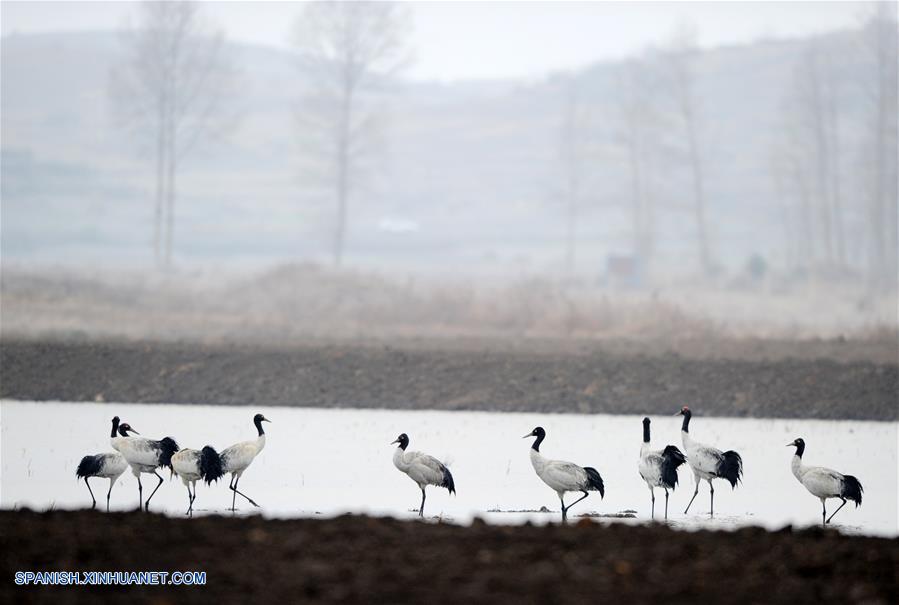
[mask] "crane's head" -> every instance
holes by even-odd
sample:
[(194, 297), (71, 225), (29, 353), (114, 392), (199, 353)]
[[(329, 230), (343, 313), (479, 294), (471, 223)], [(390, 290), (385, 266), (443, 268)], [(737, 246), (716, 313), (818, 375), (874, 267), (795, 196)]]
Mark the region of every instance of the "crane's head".
[(651, 422), (650, 419), (651, 418), (645, 417), (644, 418), (642, 421), (643, 425), (645, 426), (649, 426)]
[(786, 444), (787, 447), (791, 447), (804, 448), (805, 444), (803, 439), (801, 438), (797, 438), (792, 442), (788, 444)]
[(118, 428), (119, 432), (122, 436), (127, 437), (129, 432), (131, 433), (140, 434), (135, 430), (127, 423), (121, 423)]
[(536, 437), (541, 438), (545, 438), (546, 434), (544, 428), (538, 426), (538, 427), (534, 428), (532, 432), (523, 436), (522, 438)]
[(272, 422), (263, 416), (265, 415), (258, 413), (254, 416), (254, 423), (256, 424), (260, 423), (264, 421), (267, 422)]
[(692, 413), (689, 407), (685, 405), (684, 405), (679, 412), (676, 413), (675, 416), (680, 415), (689, 417)]
[(410, 441), (408, 435), (402, 432), (391, 444), (399, 444), (399, 448), (405, 450), (408, 445)]

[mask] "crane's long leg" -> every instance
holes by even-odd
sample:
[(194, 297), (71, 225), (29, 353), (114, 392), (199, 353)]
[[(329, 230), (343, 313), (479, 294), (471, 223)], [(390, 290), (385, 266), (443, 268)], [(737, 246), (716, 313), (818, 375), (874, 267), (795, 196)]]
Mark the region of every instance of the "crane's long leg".
[(565, 506), (564, 499), (564, 494), (559, 495), (561, 503), (562, 519), (563, 523), (567, 523), (567, 507)]
[(149, 509), (149, 504), (153, 496), (159, 488), (164, 481), (162, 477), (154, 469), (153, 473), (159, 480), (156, 487), (150, 495), (147, 500), (145, 504), (145, 509), (148, 513)]
[(239, 476), (234, 482), (232, 489), (234, 493), (233, 496), (234, 501), (234, 496), (239, 495), (243, 497), (248, 500), (248, 502), (254, 506), (259, 507), (259, 505), (249, 497), (237, 490), (237, 486), (239, 481)]
[(117, 478), (115, 478), (111, 477), (110, 479), (109, 477), (110, 484), (109, 489), (107, 495), (107, 513), (109, 512), (111, 492), (114, 485), (114, 483)]
[(188, 493), (189, 503), (189, 507), (185, 514), (186, 516), (190, 516), (191, 515), (191, 511), (193, 500), (191, 493), (190, 487), (189, 483), (184, 485), (186, 486)]
[(138, 512), (139, 512), (143, 509), (142, 490), (142, 484), (140, 478), (140, 474), (137, 474), (136, 477), (138, 482), (139, 490), (139, 505)]
[(651, 519), (654, 520), (654, 508), (655, 500), (654, 491), (653, 487), (650, 486), (651, 498)]
[(821, 498), (822, 508), (822, 526), (823, 528), (826, 524), (826, 500), (825, 498)]
[(425, 502), (426, 497), (425, 488), (421, 488), (422, 495), (422, 499), (419, 511), (419, 516), (423, 518), (423, 513)]
[(236, 510), (235, 504), (236, 496), (236, 492), (234, 492), (234, 476), (233, 473), (230, 481), (229, 484), (229, 489), (232, 490), (232, 506), (230, 509), (232, 512)]
[(846, 499), (841, 497), (842, 502), (841, 504), (834, 513), (832, 513), (830, 517), (826, 520), (826, 523), (829, 523), (832, 519), (846, 503), (847, 501)]
[(563, 519), (567, 521), (567, 511), (573, 506), (584, 499), (588, 497), (589, 493), (586, 491), (582, 491), (583, 496), (571, 503), (563, 509)]
[(85, 477), (84, 480), (87, 487), (92, 498), (93, 503), (92, 506), (92, 510), (95, 509), (96, 503), (96, 501), (93, 494), (88, 481), (88, 477)]
[(714, 518), (714, 487), (711, 479), (708, 480), (710, 487), (710, 518)]
[(687, 514), (688, 511), (698, 493), (699, 485), (698, 481), (697, 479), (695, 486), (696, 484), (695, 490), (693, 496), (688, 504), (687, 508), (685, 509), (684, 514)]
[(668, 516), (668, 505), (669, 493), (667, 489), (665, 489), (665, 519), (667, 522)]

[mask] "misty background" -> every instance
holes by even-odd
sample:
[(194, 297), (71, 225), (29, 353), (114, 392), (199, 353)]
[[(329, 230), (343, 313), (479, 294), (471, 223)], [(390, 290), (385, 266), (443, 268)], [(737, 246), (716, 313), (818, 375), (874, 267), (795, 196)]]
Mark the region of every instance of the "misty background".
[[(465, 8), (413, 3), (120, 3), (115, 5), (2, 3), (2, 284), (4, 333), (159, 337), (436, 335), (699, 336), (715, 333), (788, 337), (868, 335), (896, 328), (897, 230), (897, 23), (894, 3), (469, 4)], [(237, 14), (245, 18), (238, 38), (228, 28)]]

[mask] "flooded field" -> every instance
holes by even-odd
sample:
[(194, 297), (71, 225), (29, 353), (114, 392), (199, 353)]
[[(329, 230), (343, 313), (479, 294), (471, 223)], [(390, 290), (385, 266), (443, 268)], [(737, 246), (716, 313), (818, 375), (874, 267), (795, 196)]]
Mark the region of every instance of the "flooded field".
[[(182, 447), (199, 448), (209, 443), (218, 449), (256, 436), (251, 416), (259, 410), (274, 422), (267, 426), (267, 446), (241, 480), (242, 491), (262, 505), (259, 509), (239, 503), (240, 514), (259, 512), (270, 517), (332, 516), (347, 512), (414, 518), (420, 495), (414, 483), (392, 466), (393, 440), (402, 431), (411, 437), (410, 449), (425, 451), (447, 462), (455, 478), (457, 496), (429, 487), (426, 516), (464, 524), (478, 516), (492, 523), (542, 523), (559, 520), (557, 496), (535, 476), (528, 457), (529, 441), (520, 437), (539, 424), (547, 430), (544, 455), (598, 468), (606, 484), (605, 500), (594, 494), (571, 510), (571, 515), (634, 513), (625, 523), (648, 521), (651, 499), (635, 468), (643, 430), (638, 416), (556, 415), (509, 413), (314, 409), (132, 404), (42, 403), (3, 401), (2, 405), (2, 508), (73, 509), (90, 505), (90, 495), (73, 474), (82, 455), (109, 451), (109, 420), (117, 414), (148, 438), (174, 437)], [(833, 521), (840, 529), (853, 533), (895, 536), (897, 532), (897, 424), (882, 422), (705, 418), (698, 409), (690, 429), (696, 440), (742, 453), (745, 467), (744, 483), (733, 491), (723, 484), (716, 486), (716, 519), (708, 520), (708, 490), (704, 484), (688, 516), (682, 513), (693, 491), (692, 473), (682, 467), (679, 487), (670, 500), (670, 522), (677, 528), (722, 528), (757, 525), (772, 529), (787, 525), (814, 525), (820, 518), (819, 504), (790, 473), (791, 450), (784, 445), (800, 435), (807, 441), (806, 463), (827, 466), (859, 477), (866, 490), (861, 508), (845, 507)], [(166, 470), (165, 479), (150, 507), (174, 516), (187, 510), (187, 491), (178, 479), (170, 481)], [(231, 495), (225, 482), (199, 487), (195, 510), (198, 514), (227, 513)], [(137, 481), (127, 472), (113, 489), (112, 509), (127, 510), (137, 506)], [(653, 444), (680, 444), (679, 417), (653, 417)], [(104, 500), (106, 480), (91, 480), (99, 503)], [(657, 520), (661, 513), (664, 496), (657, 494)], [(144, 475), (145, 492), (156, 480)]]

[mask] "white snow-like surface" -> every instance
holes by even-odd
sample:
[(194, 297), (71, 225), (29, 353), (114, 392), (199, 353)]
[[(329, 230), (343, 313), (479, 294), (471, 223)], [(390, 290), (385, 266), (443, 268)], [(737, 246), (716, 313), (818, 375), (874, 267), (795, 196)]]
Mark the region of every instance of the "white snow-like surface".
[[(559, 522), (558, 497), (534, 474), (528, 454), (532, 439), (521, 438), (539, 424), (548, 432), (540, 451), (547, 456), (597, 468), (606, 483), (606, 498), (594, 493), (570, 510), (570, 519), (589, 512), (608, 514), (634, 509), (638, 518), (613, 522), (644, 522), (650, 517), (649, 491), (636, 470), (642, 437), (642, 416), (374, 410), (100, 403), (41, 403), (1, 401), (2, 467), (0, 474), (0, 508), (71, 509), (90, 506), (90, 496), (74, 474), (82, 455), (109, 451), (110, 418), (116, 414), (148, 438), (174, 437), (181, 447), (200, 448), (208, 444), (220, 450), (238, 441), (255, 438), (252, 415), (260, 411), (274, 422), (265, 425), (268, 444), (242, 477), (239, 488), (262, 506), (257, 510), (238, 497), (239, 514), (258, 513), (274, 517), (331, 516), (347, 512), (413, 518), (421, 497), (417, 485), (393, 466), (391, 442), (403, 431), (411, 437), (410, 449), (428, 452), (449, 464), (459, 494), (451, 498), (445, 490), (429, 487), (425, 515), (464, 524), (479, 516), (490, 523)], [(716, 519), (708, 520), (708, 487), (704, 482), (689, 515), (681, 514), (693, 492), (692, 473), (685, 467), (680, 468), (680, 486), (670, 497), (669, 521), (676, 527), (729, 529), (747, 524), (772, 528), (814, 525), (820, 521), (820, 504), (792, 475), (790, 465), (794, 450), (784, 445), (802, 436), (807, 444), (805, 463), (856, 475), (865, 487), (863, 505), (857, 509), (849, 502), (832, 523), (844, 532), (897, 536), (897, 450), (899, 446), (899, 423), (887, 422), (706, 418), (697, 410), (690, 433), (703, 443), (740, 452), (744, 461), (744, 482), (734, 491), (723, 481), (716, 482)], [(164, 483), (150, 505), (152, 510), (180, 516), (187, 508), (187, 490), (165, 470)], [(226, 479), (210, 487), (198, 485), (195, 514), (228, 514), (231, 498)], [(652, 417), (653, 447), (680, 445), (680, 417)], [(136, 508), (138, 495), (135, 479), (128, 472), (115, 484), (111, 508), (120, 510)], [(99, 500), (105, 500), (105, 480), (92, 483)], [(657, 489), (656, 518), (660, 521), (665, 495)], [(537, 510), (544, 505), (553, 513), (487, 512)], [(145, 495), (157, 480), (144, 474)], [(833, 511), (840, 501), (830, 500), (827, 511)]]

